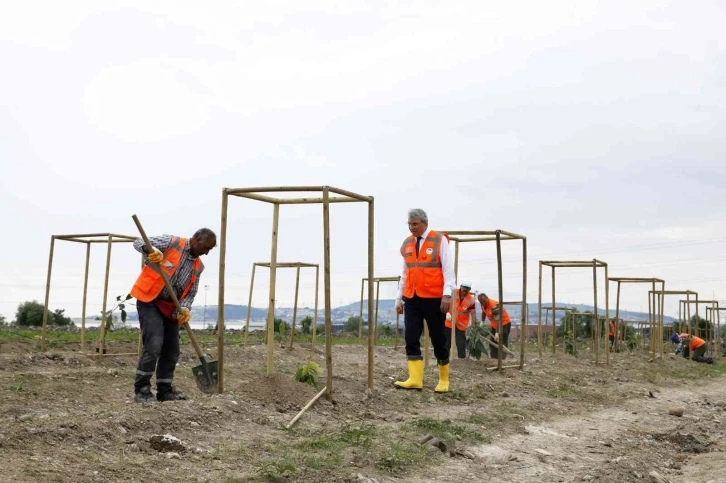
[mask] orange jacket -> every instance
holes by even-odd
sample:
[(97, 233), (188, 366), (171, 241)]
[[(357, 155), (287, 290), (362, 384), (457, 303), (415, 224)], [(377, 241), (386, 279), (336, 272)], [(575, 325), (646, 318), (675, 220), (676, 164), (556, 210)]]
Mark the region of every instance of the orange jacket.
[(444, 290), (444, 277), (439, 253), (441, 244), (445, 235), (432, 230), (422, 242), (417, 259), (416, 254), (416, 238), (412, 236), (407, 237), (402, 244), (400, 251), (405, 261), (407, 268), (407, 274), (402, 293), (403, 297), (413, 298), (415, 294), (422, 298), (442, 298)]
[[(188, 239), (172, 236), (171, 242), (168, 248), (163, 252), (164, 258), (160, 264), (146, 264), (131, 290), (129, 294), (141, 302), (150, 302), (156, 299), (165, 287), (164, 282), (159, 272), (160, 266), (170, 279), (178, 268), (183, 251), (188, 243)], [(182, 293), (178, 298), (183, 299), (204, 270), (204, 266), (198, 257), (194, 263), (192, 274), (189, 282), (184, 289)]]
[[(488, 304), (486, 307), (480, 303), (483, 313), (482, 320), (485, 316), (489, 318), (492, 329), (496, 330), (498, 326), (498, 317), (494, 317), (492, 314), (492, 310), (499, 302), (495, 300), (490, 298)], [(502, 310), (502, 326), (512, 323), (510, 317), (507, 311), (502, 307), (499, 308)]]
[(608, 336), (611, 337), (615, 337), (616, 331), (615, 323), (613, 321), (609, 321), (609, 329)]
[(706, 344), (705, 340), (695, 336), (693, 336), (691, 340), (690, 346), (690, 350), (692, 351)]
[[(460, 293), (460, 289), (457, 289), (455, 295), (456, 301), (458, 302), (457, 309), (457, 321), (456, 325), (457, 329), (464, 331), (467, 330), (470, 320), (470, 312), (475, 309), (476, 300), (473, 295), (470, 293), (462, 299)], [(447, 319), (445, 322), (445, 326), (451, 330), (451, 321)], [(453, 311), (449, 311), (450, 315)]]

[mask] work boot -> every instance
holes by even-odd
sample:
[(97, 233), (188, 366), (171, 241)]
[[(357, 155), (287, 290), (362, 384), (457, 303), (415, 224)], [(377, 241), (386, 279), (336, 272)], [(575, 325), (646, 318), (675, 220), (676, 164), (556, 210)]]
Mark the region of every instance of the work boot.
[(179, 392), (178, 393), (174, 388), (165, 392), (157, 391), (157, 400), (161, 402), (169, 401), (173, 401), (186, 400), (187, 398)]
[(149, 386), (146, 386), (141, 388), (138, 392), (135, 393), (134, 402), (139, 403), (148, 403), (153, 402), (154, 397)]
[(444, 365), (438, 365), (439, 371), (439, 381), (434, 391), (437, 393), (443, 393), (448, 392), (449, 388), (449, 370), (450, 366), (448, 362)]
[(409, 378), (405, 381), (397, 381), (394, 383), (396, 387), (407, 389), (414, 389), (421, 390), (423, 387), (424, 361), (420, 359), (418, 360), (408, 360), (407, 362), (409, 374)]

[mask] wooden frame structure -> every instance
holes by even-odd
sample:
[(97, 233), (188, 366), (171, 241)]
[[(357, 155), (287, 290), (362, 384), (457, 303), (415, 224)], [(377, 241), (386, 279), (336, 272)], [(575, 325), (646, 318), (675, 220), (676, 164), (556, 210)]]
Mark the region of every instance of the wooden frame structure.
[[(609, 320), (608, 305), (609, 297), (608, 282), (608, 267), (607, 263), (593, 258), (592, 261), (561, 261), (547, 260), (539, 262), (539, 286), (538, 309), (538, 347), (540, 358), (542, 355), (541, 325), (542, 319), (542, 270), (543, 266), (549, 266), (552, 270), (552, 299), (551, 306), (556, 306), (555, 288), (556, 286), (556, 268), (592, 268), (593, 272), (593, 291), (594, 297), (593, 310), (596, 322), (593, 326), (593, 332), (592, 336), (594, 344), (595, 364), (599, 363), (599, 357), (601, 338), (600, 331), (600, 325), (598, 317), (597, 294), (597, 268), (604, 268), (605, 282), (606, 280), (605, 289), (606, 321)], [(556, 350), (557, 339), (556, 334), (556, 318), (553, 316), (552, 353), (554, 354)], [(609, 364), (609, 350), (606, 349), (606, 364)], [(606, 338), (604, 347), (608, 347)]]
[[(662, 279), (653, 277), (649, 278), (627, 277), (612, 277), (607, 279), (608, 286), (610, 282), (617, 282), (615, 319), (620, 320), (619, 316), (620, 310), (620, 302), (621, 284), (626, 283), (650, 283), (654, 292), (656, 289), (656, 284), (661, 284), (661, 290), (665, 290), (665, 281)], [(649, 296), (648, 301), (648, 309), (649, 321), (651, 324), (651, 341), (653, 340), (654, 328), (656, 323), (656, 309), (654, 305), (651, 309), (651, 299)], [(663, 309), (662, 299), (658, 309), (658, 313), (662, 313)], [(619, 338), (616, 338), (615, 343), (615, 348), (619, 348)], [(622, 326), (619, 326), (620, 334), (624, 337), (624, 331)], [(655, 357), (655, 348), (651, 347), (652, 356)]]
[[(332, 402), (333, 387), (331, 300), (330, 261), (330, 203), (364, 202), (368, 204), (368, 278), (374, 279), (374, 198), (329, 186), (283, 186), (274, 187), (224, 188), (222, 192), (219, 281), (218, 314), (218, 356), (219, 378), (218, 385), (219, 393), (224, 392), (224, 295), (226, 243), (228, 202), (230, 195), (273, 204), (273, 214), (270, 271), (270, 286), (267, 329), (268, 333), (267, 350), (267, 375), (273, 374), (273, 347), (274, 319), (279, 213), (280, 205), (322, 204), (323, 226), (325, 334), (326, 348), (326, 371), (327, 375), (326, 398)], [(368, 355), (368, 390), (373, 392), (373, 369), (374, 357), (372, 331), (369, 330)], [(270, 196), (269, 193), (301, 193), (321, 193), (319, 197), (282, 198)], [(369, 284), (369, 313), (373, 313), (373, 286)]]
[[(319, 270), (319, 264), (299, 262), (289, 262), (287, 263), (277, 263), (277, 268), (296, 268), (296, 277), (294, 301), (293, 316), (290, 338), (289, 350), (292, 350), (297, 315), (300, 273), (300, 268), (316, 268), (315, 291), (314, 324), (312, 330), (312, 342), (311, 349), (314, 349), (315, 345), (316, 331), (318, 319)], [(251, 312), (252, 299), (256, 268), (257, 266), (270, 268), (271, 263), (263, 262), (254, 262), (252, 266), (251, 284), (249, 294), (247, 315), (246, 319), (245, 332), (243, 340), (243, 345), (247, 345)]]
[(719, 357), (723, 354), (722, 345), (721, 335), (720, 320), (720, 311), (726, 311), (726, 307), (720, 308), (717, 301), (715, 307), (706, 307), (706, 317), (716, 328), (716, 344), (718, 348), (715, 353)]
[[(659, 318), (656, 322), (655, 332), (651, 329), (651, 350), (654, 359), (657, 352), (659, 351), (662, 359), (664, 352), (663, 329), (663, 310), (660, 310)], [(698, 293), (693, 291), (687, 290), (680, 291), (678, 290), (651, 290), (648, 292), (650, 297), (653, 297), (653, 307), (655, 307), (657, 303), (659, 307), (663, 307), (665, 295), (685, 295), (689, 301), (691, 295), (695, 295), (695, 301), (698, 302)], [(698, 306), (696, 306), (696, 316), (698, 313)], [(690, 317), (690, 307), (689, 309), (689, 319)]]
[[(86, 245), (86, 252), (81, 324), (81, 351), (85, 353), (86, 347), (85, 338), (88, 278), (89, 272), (91, 245), (103, 243), (107, 245), (107, 249), (102, 308), (102, 315), (100, 329), (98, 353), (99, 361), (105, 356), (139, 355), (141, 348), (141, 332), (139, 332), (139, 346), (136, 353), (104, 354), (105, 346), (105, 333), (109, 276), (112, 247), (113, 243), (132, 243), (138, 237), (108, 233), (91, 233), (89, 234), (78, 234), (52, 235), (50, 245), (44, 308), (42, 324), (41, 347), (41, 353), (46, 351), (47, 325), (49, 314), (49, 299), (55, 242), (56, 240), (82, 243)], [(142, 256), (142, 268), (143, 266), (143, 253)], [(86, 354), (90, 356), (95, 354)]]
[[(500, 306), (509, 305), (521, 305), (520, 335), (526, 334), (527, 320), (526, 288), (527, 280), (527, 240), (526, 236), (499, 229), (497, 230), (479, 231), (455, 230), (436, 230), (448, 235), (450, 242), (454, 242), (454, 270), (457, 277), (457, 286), (452, 295), (452, 319), (451, 350), (455, 349), (455, 335), (457, 314), (456, 291), (460, 286), (458, 282), (459, 243), (480, 242), (496, 241), (498, 283), (498, 298)], [(522, 301), (504, 301), (502, 267), (501, 242), (509, 240), (522, 240), (522, 261), (523, 265), (522, 286)], [(524, 343), (526, 337), (520, 337), (520, 353), (519, 370), (523, 369), (525, 348)], [(503, 341), (500, 336), (498, 351), (497, 370), (502, 370)], [(428, 362), (429, 341), (426, 333), (425, 357), (425, 361)], [(502, 323), (502, 311), (498, 318), (498, 333), (501, 333)]]
[[(549, 317), (549, 313), (552, 312), (553, 316), (553, 320), (556, 319), (556, 311), (565, 312), (565, 316), (571, 310), (565, 307), (555, 307), (553, 311), (552, 306), (546, 306), (542, 308), (545, 310), (545, 327), (548, 323)], [(579, 313), (575, 312), (574, 314), (576, 315)], [(566, 327), (565, 330), (566, 332)]]
[[(687, 300), (679, 300), (679, 315), (681, 312), (681, 307), (685, 307), (690, 304), (696, 304), (696, 311), (695, 315), (698, 316), (698, 306), (701, 304), (707, 304), (706, 309), (706, 319), (707, 323), (712, 324), (711, 330), (715, 333), (716, 345), (720, 346), (719, 342), (720, 332), (720, 323), (717, 331), (716, 325), (712, 319), (713, 317), (714, 309), (718, 315), (719, 313), (719, 302), (716, 300)], [(687, 320), (689, 328), (689, 333), (701, 338), (700, 329), (697, 324), (694, 331), (689, 315)], [(711, 350), (713, 344), (709, 344), (709, 350)], [(711, 317), (709, 317), (709, 309), (711, 309)], [(712, 307), (708, 307), (709, 304)], [(707, 342), (711, 342), (708, 339)]]
[[(374, 346), (377, 342), (377, 321), (379, 301), (380, 282), (395, 282), (400, 283), (400, 276), (394, 277), (374, 277), (372, 281), (376, 284), (375, 301), (375, 313), (373, 319), (369, 312), (369, 333), (372, 329), (374, 332)], [(364, 289), (365, 284), (369, 279), (363, 277), (361, 287), (360, 310), (358, 333), (358, 339), (360, 344), (362, 341), (363, 311)], [(394, 349), (398, 349), (398, 335), (400, 314), (396, 313), (396, 326), (394, 344)]]

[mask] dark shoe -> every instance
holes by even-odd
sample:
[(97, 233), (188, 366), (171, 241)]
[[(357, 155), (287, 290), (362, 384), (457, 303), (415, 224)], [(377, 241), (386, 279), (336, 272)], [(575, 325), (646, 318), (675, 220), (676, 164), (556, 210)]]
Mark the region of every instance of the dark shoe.
[(174, 391), (164, 392), (165, 393), (157, 392), (157, 400), (161, 402), (170, 401), (186, 400), (187, 398), (179, 392)]
[(154, 401), (154, 397), (150, 389), (151, 388), (147, 386), (142, 388), (137, 392), (135, 393), (134, 402), (139, 403), (149, 403)]

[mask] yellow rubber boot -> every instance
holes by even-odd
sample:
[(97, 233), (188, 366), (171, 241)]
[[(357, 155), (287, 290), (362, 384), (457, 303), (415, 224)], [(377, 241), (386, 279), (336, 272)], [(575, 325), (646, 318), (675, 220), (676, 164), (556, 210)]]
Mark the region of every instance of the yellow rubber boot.
[(409, 374), (409, 378), (405, 381), (395, 381), (395, 386), (406, 389), (415, 389), (420, 390), (423, 388), (424, 360), (408, 360), (407, 362)]
[(443, 393), (448, 392), (449, 388), (449, 370), (450, 366), (448, 363), (445, 365), (438, 365), (439, 371), (439, 381), (434, 391), (437, 393)]

